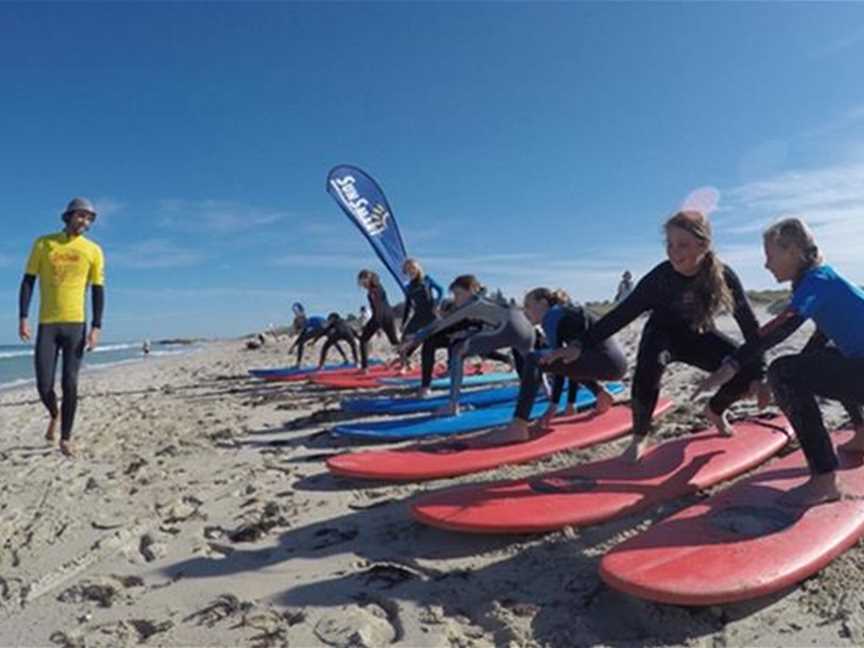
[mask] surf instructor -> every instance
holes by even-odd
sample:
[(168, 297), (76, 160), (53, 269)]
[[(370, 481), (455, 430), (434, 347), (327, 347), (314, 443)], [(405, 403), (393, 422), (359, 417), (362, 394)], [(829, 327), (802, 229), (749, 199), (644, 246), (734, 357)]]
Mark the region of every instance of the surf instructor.
[[(36, 336), (35, 363), (36, 382), (39, 395), (51, 418), (45, 438), (50, 444), (56, 440), (58, 425), (60, 429), (60, 449), (67, 456), (75, 456), (76, 450), (71, 437), (77, 406), (78, 375), (84, 351), (93, 349), (99, 344), (104, 307), (104, 259), (101, 247), (84, 236), (97, 217), (92, 202), (84, 198), (74, 198), (67, 206), (61, 217), (65, 225), (63, 231), (38, 238), (33, 245), (21, 285), (19, 299), (19, 337), (25, 342), (31, 339), (28, 313), (35, 283), (39, 278), (40, 300), (39, 323)], [(59, 411), (54, 387), (57, 359), (63, 353), (62, 384), (63, 400)], [(86, 287), (92, 286), (92, 318), (89, 334), (86, 327), (85, 306)]]

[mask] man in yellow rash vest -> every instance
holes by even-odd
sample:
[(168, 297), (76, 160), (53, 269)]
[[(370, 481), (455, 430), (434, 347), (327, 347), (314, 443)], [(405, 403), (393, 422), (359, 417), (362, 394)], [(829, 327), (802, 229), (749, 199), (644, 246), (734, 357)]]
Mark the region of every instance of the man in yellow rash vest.
[[(65, 226), (63, 231), (38, 238), (33, 246), (21, 285), (19, 300), (19, 336), (24, 342), (32, 339), (27, 317), (34, 286), (38, 276), (40, 292), (40, 311), (35, 353), (36, 382), (40, 397), (51, 417), (45, 439), (52, 443), (56, 440), (58, 424), (60, 428), (60, 449), (67, 456), (74, 456), (76, 452), (71, 436), (77, 405), (78, 374), (85, 349), (93, 350), (99, 342), (104, 308), (104, 259), (101, 247), (83, 236), (97, 217), (93, 204), (83, 198), (74, 198), (61, 216)], [(57, 361), (61, 351), (63, 356), (62, 382), (63, 400), (59, 411), (54, 386)], [(92, 286), (92, 318), (90, 332), (86, 333), (85, 302), (87, 284)]]

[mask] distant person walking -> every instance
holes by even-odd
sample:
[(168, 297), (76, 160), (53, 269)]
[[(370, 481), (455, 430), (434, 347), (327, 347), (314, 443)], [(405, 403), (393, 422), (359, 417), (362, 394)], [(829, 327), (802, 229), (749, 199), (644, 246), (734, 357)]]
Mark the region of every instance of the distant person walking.
[[(61, 215), (65, 226), (62, 232), (39, 237), (33, 245), (20, 288), (19, 303), (19, 336), (24, 342), (31, 339), (28, 314), (35, 283), (39, 278), (40, 300), (39, 324), (36, 338), (35, 361), (36, 382), (39, 395), (51, 418), (45, 439), (53, 444), (60, 427), (60, 450), (69, 457), (77, 453), (71, 437), (77, 406), (78, 375), (85, 348), (92, 351), (99, 343), (104, 309), (104, 259), (101, 247), (84, 236), (96, 219), (96, 212), (91, 202), (83, 198), (74, 198)], [(59, 410), (54, 389), (57, 361), (61, 352), (63, 357), (62, 378), (63, 405)], [(87, 334), (85, 311), (86, 287), (92, 286), (92, 316), (90, 330)]]
[(623, 274), (614, 299), (614, 303), (617, 304), (624, 300), (633, 291), (634, 287), (631, 274), (629, 270), (626, 270)]

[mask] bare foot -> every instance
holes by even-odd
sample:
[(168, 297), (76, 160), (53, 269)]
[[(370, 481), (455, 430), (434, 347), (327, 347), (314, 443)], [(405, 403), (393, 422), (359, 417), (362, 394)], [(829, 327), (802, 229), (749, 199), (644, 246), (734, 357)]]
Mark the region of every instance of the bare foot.
[(60, 449), (63, 454), (68, 457), (72, 458), (76, 457), (78, 452), (77, 447), (72, 440), (60, 440)]
[(725, 413), (721, 414), (717, 414), (712, 411), (708, 405), (704, 411), (705, 415), (713, 426), (715, 426), (719, 433), (724, 436), (729, 437), (733, 436), (734, 432), (732, 425), (726, 420)]
[(553, 420), (557, 413), (557, 407), (554, 406), (547, 409), (544, 413), (531, 424), (531, 428), (535, 431), (548, 430), (551, 426)]
[(839, 446), (838, 445), (838, 450), (851, 453), (864, 453), (864, 427), (860, 428), (856, 428), (854, 437), (847, 442)]
[(800, 507), (808, 507), (836, 501), (842, 498), (842, 494), (837, 485), (835, 472), (818, 475), (814, 475), (805, 483), (783, 494), (778, 500), (781, 505)]
[(596, 403), (595, 412), (598, 414), (606, 413), (614, 404), (614, 396), (604, 388), (599, 391), (596, 396)]
[(522, 442), (528, 441), (532, 439), (532, 435), (529, 429), (529, 422), (522, 419), (515, 419), (505, 428), (500, 428), (480, 437), (478, 440), (481, 446), (491, 446)]
[(634, 437), (631, 442), (620, 457), (625, 462), (633, 464), (638, 463), (650, 446), (648, 436), (644, 437)]
[(60, 420), (59, 415), (58, 417), (51, 419), (45, 435), (45, 440), (49, 443), (53, 444), (57, 438), (57, 431), (59, 424)]

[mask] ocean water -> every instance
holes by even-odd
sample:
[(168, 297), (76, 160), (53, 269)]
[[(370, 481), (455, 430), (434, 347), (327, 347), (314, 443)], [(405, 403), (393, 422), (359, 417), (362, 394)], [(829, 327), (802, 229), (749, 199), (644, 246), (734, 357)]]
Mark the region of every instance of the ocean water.
[[(17, 344), (13, 345), (0, 345), (0, 389), (7, 389), (34, 382), (33, 352), (35, 347), (31, 344)], [(120, 364), (145, 361), (141, 341), (133, 342), (102, 342), (93, 352), (85, 352), (82, 370), (105, 368)], [(198, 348), (193, 345), (151, 343), (150, 357), (159, 357), (187, 353)], [(57, 377), (59, 381), (62, 359), (58, 361)]]

